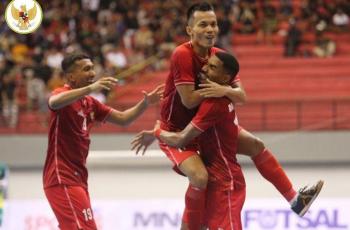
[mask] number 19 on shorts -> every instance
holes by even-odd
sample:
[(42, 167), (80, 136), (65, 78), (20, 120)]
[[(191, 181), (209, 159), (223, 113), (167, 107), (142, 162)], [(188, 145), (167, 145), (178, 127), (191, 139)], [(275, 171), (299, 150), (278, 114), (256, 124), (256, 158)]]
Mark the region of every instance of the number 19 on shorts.
[(88, 209), (83, 209), (82, 213), (83, 213), (85, 221), (88, 221), (93, 219), (93, 217), (92, 212), (90, 208), (86, 208)]

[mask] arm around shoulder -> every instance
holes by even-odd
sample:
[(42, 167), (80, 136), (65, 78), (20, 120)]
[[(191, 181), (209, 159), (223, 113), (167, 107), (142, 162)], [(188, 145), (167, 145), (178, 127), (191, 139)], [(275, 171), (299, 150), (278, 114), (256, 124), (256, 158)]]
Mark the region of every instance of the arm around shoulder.
[(179, 94), (180, 95), (182, 104), (188, 109), (191, 109), (196, 107), (200, 104), (203, 99), (203, 98), (198, 92), (194, 90), (194, 85), (190, 84), (182, 84), (184, 85), (180, 85), (176, 86), (176, 89)]
[(225, 95), (227, 97), (234, 103), (237, 104), (243, 104), (246, 102), (247, 98), (247, 96), (243, 86), (240, 82), (236, 82), (232, 87), (228, 87), (226, 92)]

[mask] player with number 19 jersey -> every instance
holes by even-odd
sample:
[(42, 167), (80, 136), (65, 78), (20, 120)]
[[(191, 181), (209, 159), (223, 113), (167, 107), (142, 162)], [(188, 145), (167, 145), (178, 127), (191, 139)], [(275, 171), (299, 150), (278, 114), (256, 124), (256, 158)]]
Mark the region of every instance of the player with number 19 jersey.
[[(47, 156), (45, 163), (43, 176), (44, 184), (44, 188), (51, 187), (57, 185), (72, 185), (81, 186), (87, 189), (87, 181), (88, 175), (86, 165), (86, 161), (90, 142), (89, 131), (95, 121), (104, 122), (111, 111), (111, 108), (99, 102), (91, 96), (84, 96), (83, 98), (78, 100), (71, 104), (57, 110), (50, 110), (49, 133)], [(67, 85), (63, 86), (65, 87), (59, 88), (52, 92), (52, 96), (72, 89)]]

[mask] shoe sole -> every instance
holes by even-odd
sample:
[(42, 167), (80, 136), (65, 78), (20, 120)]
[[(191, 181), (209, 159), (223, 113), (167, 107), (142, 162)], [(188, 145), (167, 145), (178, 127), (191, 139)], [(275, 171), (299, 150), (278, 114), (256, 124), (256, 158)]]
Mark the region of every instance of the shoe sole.
[(325, 181), (321, 180), (317, 183), (317, 188), (318, 188), (316, 193), (311, 200), (308, 205), (305, 206), (299, 214), (300, 218), (301, 216), (302, 218), (309, 209), (314, 201), (318, 196), (320, 192), (322, 189), (324, 182)]

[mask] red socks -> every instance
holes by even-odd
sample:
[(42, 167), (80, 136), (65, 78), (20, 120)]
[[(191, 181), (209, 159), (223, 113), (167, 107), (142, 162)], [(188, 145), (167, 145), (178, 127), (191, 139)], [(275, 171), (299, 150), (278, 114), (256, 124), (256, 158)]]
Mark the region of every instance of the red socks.
[(205, 204), (205, 195), (206, 190), (194, 187), (190, 184), (187, 190), (185, 197), (185, 209), (183, 217), (183, 222), (187, 223), (188, 227), (189, 230), (200, 230), (202, 219), (201, 221), (204, 210)]
[(292, 184), (279, 163), (273, 155), (269, 150), (265, 149), (255, 157), (252, 157), (252, 159), (260, 173), (264, 178), (271, 182), (284, 197), (289, 203), (297, 194), (297, 193), (293, 188)]

